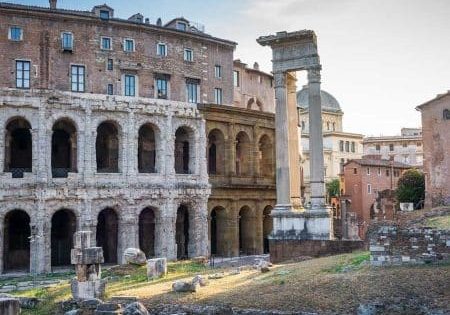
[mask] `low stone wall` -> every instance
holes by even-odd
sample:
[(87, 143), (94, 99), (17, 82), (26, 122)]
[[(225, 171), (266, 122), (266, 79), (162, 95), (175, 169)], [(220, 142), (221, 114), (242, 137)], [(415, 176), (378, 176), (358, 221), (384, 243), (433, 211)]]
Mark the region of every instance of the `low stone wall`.
[(371, 264), (375, 266), (430, 263), (444, 261), (450, 261), (450, 230), (441, 230), (424, 227), (399, 228), (396, 224), (388, 226), (379, 226), (370, 236), (370, 240)]
[(277, 263), (289, 260), (295, 260), (305, 256), (316, 257), (332, 255), (352, 252), (352, 251), (365, 248), (365, 244), (363, 241), (343, 240), (294, 240), (292, 239), (282, 240), (273, 239), (269, 241), (270, 257), (271, 262)]

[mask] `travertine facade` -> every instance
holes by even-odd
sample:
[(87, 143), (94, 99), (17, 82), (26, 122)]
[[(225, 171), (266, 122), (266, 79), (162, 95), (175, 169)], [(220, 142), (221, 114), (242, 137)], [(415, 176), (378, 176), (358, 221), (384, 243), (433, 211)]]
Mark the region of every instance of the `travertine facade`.
[(449, 178), (450, 170), (450, 142), (449, 138), (450, 132), (450, 92), (447, 92), (416, 108), (422, 113), (423, 142), (424, 160), (424, 169), (426, 184), (426, 189), (425, 206), (427, 208), (450, 204), (450, 182)]
[(197, 108), (198, 103), (233, 104), (233, 52), (235, 43), (207, 35), (184, 19), (175, 19), (166, 25), (145, 23), (142, 16), (135, 15), (128, 20), (113, 18), (114, 11), (106, 6), (97, 6), (90, 12), (41, 8), (0, 3), (0, 51), (2, 56), (0, 74), (0, 148), (0, 191), (0, 271), (25, 270), (48, 272), (55, 267), (69, 264), (73, 233), (77, 230), (93, 231), (92, 245), (102, 246), (106, 263), (121, 263), (123, 251), (129, 247), (140, 247), (149, 256), (162, 256), (171, 259), (208, 255), (208, 199), (210, 192), (207, 170), (207, 137), (204, 119)]

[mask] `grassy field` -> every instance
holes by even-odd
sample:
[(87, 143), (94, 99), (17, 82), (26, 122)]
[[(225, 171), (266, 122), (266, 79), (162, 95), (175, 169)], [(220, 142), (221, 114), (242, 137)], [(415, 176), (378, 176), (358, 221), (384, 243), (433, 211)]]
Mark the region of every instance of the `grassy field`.
[[(269, 273), (262, 274), (255, 270), (244, 271), (237, 275), (228, 276), (224, 278), (210, 281), (209, 285), (200, 289), (197, 293), (172, 293), (171, 288), (172, 282), (177, 279), (191, 279), (193, 275), (213, 273), (218, 271), (190, 262), (170, 263), (168, 276), (148, 283), (145, 274), (145, 267), (137, 267), (127, 266), (114, 268), (105, 272), (104, 276), (112, 278), (107, 287), (107, 296), (137, 296), (150, 309), (157, 304), (171, 304), (230, 305), (241, 308), (251, 308), (293, 311), (337, 312), (343, 314), (354, 313), (359, 304), (374, 301), (380, 301), (384, 303), (395, 303), (406, 300), (436, 308), (447, 309), (450, 299), (450, 265), (438, 265), (408, 266), (381, 268), (370, 267), (368, 263), (369, 256), (367, 252), (356, 253), (309, 260), (301, 262), (274, 266)], [(41, 315), (54, 314), (56, 303), (70, 297), (69, 285), (59, 285), (59, 287), (22, 292), (21, 295), (34, 296), (45, 298), (46, 302), (37, 310), (23, 312), (23, 314)]]

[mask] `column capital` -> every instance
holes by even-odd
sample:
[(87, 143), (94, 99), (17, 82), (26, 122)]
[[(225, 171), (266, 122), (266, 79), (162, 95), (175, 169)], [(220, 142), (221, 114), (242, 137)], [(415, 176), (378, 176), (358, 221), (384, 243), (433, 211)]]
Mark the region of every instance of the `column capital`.
[(318, 66), (308, 69), (308, 82), (311, 83), (320, 83), (321, 81), (321, 76), (320, 72), (321, 70), (321, 66)]

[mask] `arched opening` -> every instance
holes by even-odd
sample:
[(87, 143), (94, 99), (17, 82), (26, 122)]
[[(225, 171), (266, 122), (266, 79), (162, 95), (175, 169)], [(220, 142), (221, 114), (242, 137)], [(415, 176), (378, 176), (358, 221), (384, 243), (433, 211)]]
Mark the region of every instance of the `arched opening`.
[(151, 208), (147, 207), (140, 213), (139, 218), (139, 244), (140, 248), (145, 254), (147, 258), (156, 256), (155, 255), (155, 211)]
[(239, 248), (240, 254), (247, 255), (252, 255), (256, 254), (254, 243), (255, 239), (255, 231), (256, 223), (253, 216), (250, 208), (246, 206), (241, 208), (239, 215)]
[(119, 135), (117, 127), (111, 122), (103, 122), (98, 126), (97, 130), (96, 147), (97, 173), (115, 173), (119, 172)]
[(5, 144), (5, 172), (11, 172), (13, 178), (23, 178), (23, 173), (28, 172), (32, 172), (32, 144), (31, 125), (24, 118), (15, 118), (8, 123), (6, 127)]
[(225, 155), (224, 136), (222, 132), (218, 129), (214, 129), (209, 133), (208, 138), (208, 173), (214, 175), (223, 175), (225, 172), (224, 168), (225, 166)]
[(156, 173), (156, 148), (155, 133), (153, 127), (149, 124), (145, 124), (139, 129), (138, 150), (138, 169), (139, 173)]
[(250, 139), (245, 132), (241, 131), (236, 137), (236, 143), (235, 147), (236, 157), (236, 175), (241, 176), (250, 176), (250, 160), (251, 156), (250, 151)]
[(274, 152), (272, 142), (268, 136), (267, 135), (263, 135), (260, 139), (259, 144), (259, 154), (260, 160), (259, 167), (260, 175), (264, 177), (273, 177), (274, 175), (274, 165), (273, 161), (274, 161), (273, 155), (274, 157)]
[(176, 227), (176, 233), (177, 255), (177, 259), (187, 259), (189, 256), (189, 226), (190, 228), (189, 211), (185, 205), (181, 205), (177, 210)]
[(110, 208), (106, 208), (99, 213), (98, 218), (96, 233), (97, 246), (103, 248), (104, 262), (107, 263), (113, 264), (117, 263), (118, 235), (118, 218), (116, 212)]
[(77, 133), (74, 124), (68, 120), (63, 119), (56, 122), (53, 127), (52, 142), (51, 164), (52, 170), (52, 176), (55, 178), (63, 178), (67, 177), (69, 172), (76, 172), (77, 150)]
[(263, 212), (263, 249), (265, 254), (269, 253), (269, 236), (271, 233), (273, 229), (273, 219), (271, 216), (271, 212), (273, 208), (270, 206), (266, 206)]
[(66, 209), (62, 209), (54, 213), (51, 223), (51, 262), (52, 266), (66, 266), (71, 264), (71, 250), (73, 246), (73, 235), (76, 231), (76, 218), (75, 214), (71, 211)]
[(3, 254), (4, 268), (5, 271), (28, 271), (30, 264), (30, 238), (31, 234), (30, 225), (30, 217), (25, 211), (19, 210), (14, 210), (7, 213), (4, 220), (4, 250)]
[(175, 172), (178, 174), (190, 174), (192, 170), (190, 158), (191, 159), (192, 142), (191, 144), (192, 136), (192, 132), (185, 127), (181, 127), (176, 130), (175, 136)]
[(231, 248), (227, 248), (229, 241), (226, 229), (227, 220), (226, 215), (226, 210), (221, 207), (215, 207), (211, 212), (210, 230), (211, 252), (212, 255), (225, 256), (231, 255)]

